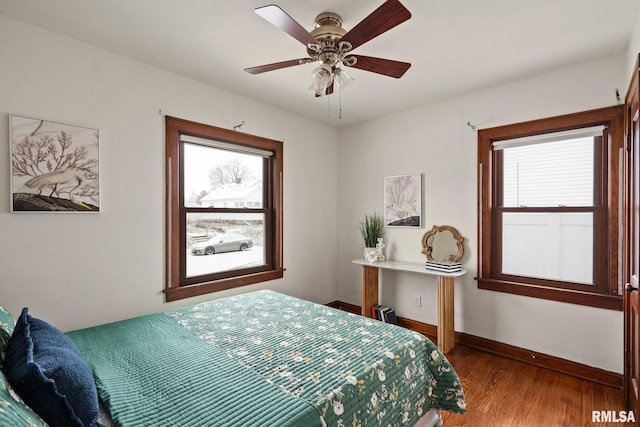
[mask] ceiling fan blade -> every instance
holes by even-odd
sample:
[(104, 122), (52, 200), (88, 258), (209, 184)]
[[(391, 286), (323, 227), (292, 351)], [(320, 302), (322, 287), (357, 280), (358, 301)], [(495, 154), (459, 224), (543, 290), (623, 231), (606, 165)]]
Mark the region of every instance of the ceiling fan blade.
[(258, 66), (243, 69), (246, 72), (252, 74), (257, 74), (289, 67), (309, 63), (315, 61), (310, 58), (299, 58), (301, 59), (296, 59)]
[(347, 41), (352, 44), (352, 49), (354, 49), (370, 40), (391, 29), (410, 18), (412, 14), (397, 0), (388, 0), (344, 35), (340, 41)]
[(392, 77), (397, 78), (401, 78), (412, 65), (409, 63), (386, 59), (366, 56), (358, 55), (350, 55), (357, 57), (357, 62), (350, 68), (356, 68)]
[(254, 9), (256, 13), (269, 22), (287, 33), (299, 41), (306, 46), (310, 44), (320, 44), (320, 42), (314, 37), (303, 27), (279, 7), (275, 5), (268, 5)]

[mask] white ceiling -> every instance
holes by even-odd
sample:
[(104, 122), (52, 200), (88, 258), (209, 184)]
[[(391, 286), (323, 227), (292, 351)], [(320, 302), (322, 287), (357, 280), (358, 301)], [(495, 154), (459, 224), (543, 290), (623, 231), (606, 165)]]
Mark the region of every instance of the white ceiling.
[[(341, 94), (316, 99), (308, 89), (315, 63), (254, 75), (244, 73), (243, 68), (305, 57), (306, 49), (302, 44), (253, 12), (256, 7), (268, 4), (268, 0), (0, 0), (0, 13), (138, 60), (337, 127), (343, 126), (472, 91), (525, 78), (552, 70), (626, 52), (638, 11), (639, 0), (400, 0), (412, 12), (412, 18), (356, 49), (354, 53), (409, 62), (413, 65), (402, 78), (396, 79), (356, 69), (349, 70), (356, 83)], [(343, 18), (343, 27), (348, 31), (380, 5), (384, 0), (277, 0), (277, 4), (304, 27), (311, 31), (316, 14), (327, 11), (338, 13)]]

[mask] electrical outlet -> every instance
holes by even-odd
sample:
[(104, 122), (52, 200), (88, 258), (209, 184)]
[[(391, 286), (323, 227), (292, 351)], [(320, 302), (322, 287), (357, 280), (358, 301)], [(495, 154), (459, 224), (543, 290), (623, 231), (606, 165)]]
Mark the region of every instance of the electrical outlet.
[(416, 295), (416, 296), (413, 297), (414, 305), (414, 307), (421, 307), (421, 297)]

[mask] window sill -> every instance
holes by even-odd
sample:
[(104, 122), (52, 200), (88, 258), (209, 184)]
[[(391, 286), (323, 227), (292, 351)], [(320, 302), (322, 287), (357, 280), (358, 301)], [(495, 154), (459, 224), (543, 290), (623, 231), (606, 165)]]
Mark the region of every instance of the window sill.
[(165, 289), (166, 298), (166, 302), (174, 301), (220, 291), (248, 285), (281, 278), (283, 277), (284, 269), (276, 269), (258, 273), (236, 277), (197, 284), (189, 285), (178, 287), (173, 287)]
[(553, 288), (516, 282), (511, 282), (500, 280), (481, 278), (475, 278), (478, 282), (478, 288), (481, 289), (501, 292), (568, 303), (594, 307), (612, 310), (622, 311), (623, 307), (623, 300), (622, 296), (613, 296), (574, 290), (566, 289)]

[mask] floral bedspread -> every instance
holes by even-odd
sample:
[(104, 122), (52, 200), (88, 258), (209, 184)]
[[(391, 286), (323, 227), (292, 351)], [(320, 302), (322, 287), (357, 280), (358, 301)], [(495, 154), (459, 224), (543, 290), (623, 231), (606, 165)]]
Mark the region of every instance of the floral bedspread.
[(461, 383), (455, 371), (436, 346), (421, 334), (399, 327), (270, 291), (259, 291), (164, 312), (171, 318), (209, 343), (223, 350), (229, 356), (288, 393), (313, 405), (320, 413), (325, 424), (329, 426), (411, 426), (431, 408), (461, 413), (465, 411), (466, 405)]

